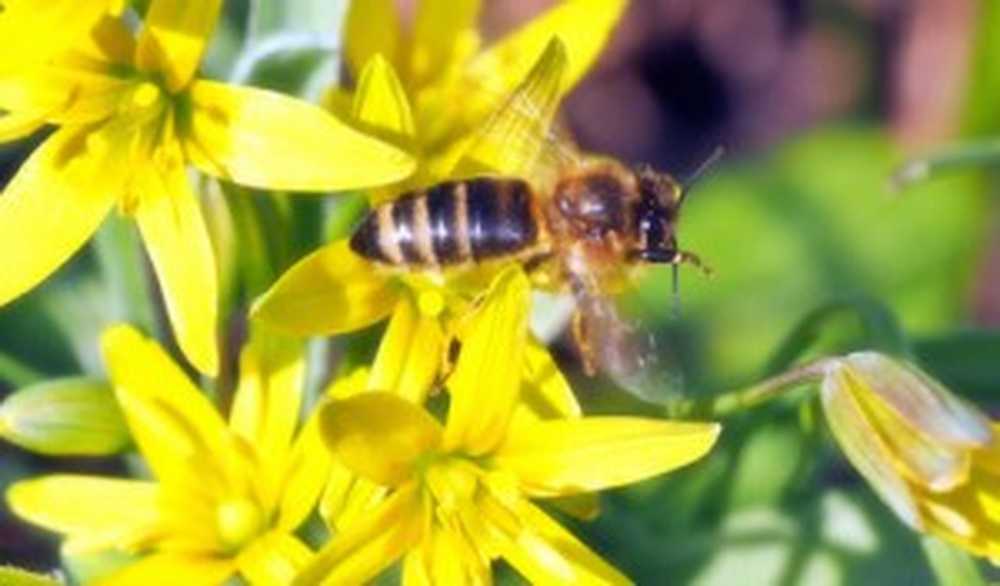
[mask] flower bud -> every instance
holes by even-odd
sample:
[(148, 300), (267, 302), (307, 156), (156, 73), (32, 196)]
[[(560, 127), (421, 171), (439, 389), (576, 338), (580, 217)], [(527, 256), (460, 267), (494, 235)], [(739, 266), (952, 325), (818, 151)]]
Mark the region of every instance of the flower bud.
[(23, 388), (6, 397), (0, 406), (0, 437), (28, 450), (49, 455), (106, 455), (116, 453), (129, 444), (129, 432), (112, 390), (107, 383), (87, 378), (64, 378)]
[(954, 395), (923, 372), (898, 360), (873, 352), (861, 352), (830, 361), (821, 388), (822, 403), (831, 431), (847, 457), (878, 494), (900, 518), (914, 529), (944, 538), (976, 554), (1000, 560), (1000, 443), (994, 425), (986, 415)]

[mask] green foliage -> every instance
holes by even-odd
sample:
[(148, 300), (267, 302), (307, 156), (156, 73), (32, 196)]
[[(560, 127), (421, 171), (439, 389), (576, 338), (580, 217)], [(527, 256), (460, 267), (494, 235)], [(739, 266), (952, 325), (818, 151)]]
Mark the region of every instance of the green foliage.
[(49, 575), (36, 573), (12, 566), (0, 566), (0, 586), (59, 586), (62, 582)]
[[(966, 178), (949, 178), (913, 188), (903, 198), (891, 195), (887, 178), (900, 156), (881, 132), (872, 128), (830, 128), (810, 134), (761, 159), (731, 165), (697, 186), (683, 212), (679, 234), (682, 247), (698, 252), (718, 272), (715, 278), (705, 279), (692, 275), (683, 282), (685, 317), (696, 325), (704, 377), (718, 385), (753, 378), (792, 327), (814, 308), (858, 298), (878, 299), (887, 305), (906, 331), (920, 333), (940, 332), (963, 318), (973, 270), (985, 240), (987, 200), (976, 195), (976, 181)], [(657, 271), (638, 292), (645, 309), (665, 320), (669, 311), (669, 278)]]

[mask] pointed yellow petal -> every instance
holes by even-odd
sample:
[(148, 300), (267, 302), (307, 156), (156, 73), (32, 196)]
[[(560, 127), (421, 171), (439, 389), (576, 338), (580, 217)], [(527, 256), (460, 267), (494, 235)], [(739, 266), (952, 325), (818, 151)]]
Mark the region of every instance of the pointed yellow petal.
[(848, 459), (882, 499), (903, 521), (916, 530), (921, 530), (923, 526), (912, 491), (894, 467), (892, 454), (880, 435), (872, 428), (861, 407), (847, 387), (850, 383), (842, 365), (825, 377), (821, 389), (821, 400), (830, 430)]
[(352, 116), (365, 130), (394, 143), (409, 146), (415, 133), (415, 128), (408, 98), (403, 87), (390, 63), (380, 55), (375, 55), (368, 62), (361, 74), (354, 100)]
[(247, 186), (265, 189), (297, 191), (334, 191), (365, 188), (392, 183), (406, 178), (415, 168), (415, 161), (403, 152), (354, 130), (315, 105), (270, 91), (197, 80), (191, 91), (193, 109), (189, 153), (193, 162), (207, 173)]
[(356, 75), (373, 56), (379, 53), (395, 63), (400, 49), (401, 26), (395, 0), (351, 0), (347, 15), (345, 32), (346, 40), (346, 56), (352, 72)]
[[(583, 543), (541, 510), (526, 500), (519, 499), (507, 506), (520, 523), (517, 531), (498, 525), (500, 534), (507, 533), (506, 539), (496, 539), (500, 555), (533, 584), (631, 584), (630, 580), (592, 551)], [(497, 503), (487, 509), (506, 509)], [(488, 497), (486, 505), (493, 499)]]
[(252, 310), (253, 317), (277, 329), (295, 335), (336, 334), (360, 329), (383, 319), (390, 313), (398, 298), (398, 289), (388, 277), (379, 273), (378, 269), (352, 252), (346, 239), (324, 247), (301, 260), (285, 273), (255, 304)]
[(227, 452), (228, 431), (220, 416), (208, 399), (195, 387), (155, 341), (145, 338), (130, 326), (117, 326), (105, 331), (101, 339), (102, 351), (108, 372), (136, 442), (154, 473), (161, 481), (170, 480), (171, 474), (179, 472), (189, 475), (192, 460), (198, 462), (200, 471), (218, 468), (221, 464), (216, 460)]
[(190, 187), (186, 173), (178, 160), (161, 174), (152, 169), (142, 174), (143, 197), (135, 212), (135, 217), (159, 281), (176, 338), (185, 355), (198, 370), (213, 377), (218, 371), (217, 315), (218, 279), (212, 247), (199, 203)]
[(112, 164), (113, 151), (107, 133), (99, 132), (89, 136), (79, 130), (61, 129), (45, 141), (25, 162), (0, 196), (0, 248), (3, 252), (3, 267), (0, 282), (0, 305), (7, 303), (35, 286), (68, 259), (96, 229), (121, 191), (122, 180), (120, 166)]
[(860, 352), (847, 356), (846, 361), (850, 367), (878, 397), (894, 410), (897, 416), (936, 440), (968, 447), (985, 447), (994, 439), (989, 418), (975, 407), (968, 404), (920, 371), (888, 357), (874, 352)]
[(15, 483), (8, 489), (6, 497), (11, 510), (17, 515), (45, 528), (67, 535), (78, 551), (84, 549), (92, 550), (114, 547), (126, 549), (144, 538), (153, 531), (158, 520), (157, 506), (158, 488), (156, 483), (74, 475), (53, 475)]
[(664, 473), (694, 461), (705, 455), (715, 442), (721, 428), (716, 424), (675, 422), (633, 417), (585, 417), (581, 419), (539, 421), (518, 426), (496, 453), (493, 459), (496, 467), (512, 472), (518, 477), (526, 491), (533, 495), (552, 496), (594, 491), (625, 485)]
[(523, 80), (504, 103), (473, 135), (468, 148), (457, 165), (455, 174), (461, 176), (494, 173), (531, 178), (548, 139), (551, 124), (562, 96), (563, 80), (569, 65), (566, 48), (559, 39), (553, 39)]
[(277, 533), (269, 533), (255, 541), (237, 557), (237, 565), (242, 576), (255, 586), (286, 586), (305, 567), (312, 557), (312, 552), (307, 546), (292, 535)]
[(438, 448), (441, 440), (441, 428), (434, 418), (422, 409), (392, 394), (380, 392), (368, 392), (343, 400), (330, 400), (320, 407), (320, 429), (327, 447), (336, 454), (342, 463), (355, 472), (383, 485), (394, 486), (409, 480), (418, 458)]
[(522, 27), (477, 56), (469, 67), (469, 74), (484, 87), (500, 89), (513, 88), (522, 78), (553, 37), (559, 37), (565, 44), (570, 60), (563, 89), (568, 92), (591, 67), (603, 49), (611, 32), (619, 20), (627, 4), (627, 0), (565, 0), (558, 5)]
[(170, 90), (177, 91), (185, 87), (194, 75), (216, 23), (222, 3), (221, 0), (153, 0), (146, 13), (144, 27), (140, 35), (137, 52), (137, 64), (140, 70), (163, 74)]
[(367, 517), (376, 506), (383, 501), (388, 491), (386, 487), (358, 475), (338, 461), (334, 461), (325, 491), (321, 499), (319, 507), (320, 514), (330, 529), (339, 532), (345, 530)]
[(413, 87), (421, 87), (464, 64), (478, 47), (478, 20), (481, 0), (423, 0), (419, 3), (414, 24), (412, 45), (409, 56), (410, 60), (410, 81)]
[(420, 497), (414, 486), (406, 486), (395, 493), (375, 511), (333, 538), (293, 582), (294, 586), (307, 586), (317, 584), (356, 584), (367, 583), (418, 543), (422, 536), (424, 520)]
[(431, 586), (447, 584), (492, 585), (490, 569), (481, 563), (469, 559), (463, 552), (454, 533), (446, 530), (435, 530), (421, 542), (421, 544), (405, 557), (403, 569), (403, 586)]
[(582, 416), (582, 411), (574, 393), (547, 349), (537, 341), (531, 340), (525, 350), (524, 380), (521, 395), (521, 400), (524, 406), (539, 419), (567, 418), (576, 418)]
[(95, 0), (84, 2), (76, 0), (50, 0), (43, 2), (22, 1), (5, 3), (0, 14), (0, 36), (4, 41), (0, 56), (0, 71), (6, 72), (13, 69), (29, 67), (46, 61), (84, 42), (87, 33), (108, 10), (110, 3), (106, 0)]
[(306, 518), (312, 512), (330, 477), (330, 469), (333, 464), (331, 455), (324, 444), (318, 428), (318, 414), (315, 410), (294, 442), (282, 476), (284, 484), (279, 492), (280, 498), (276, 525), (278, 529), (289, 532), (294, 531)]
[(9, 112), (0, 115), (0, 142), (6, 142), (16, 140), (28, 136), (38, 130), (45, 125), (45, 117), (33, 112), (19, 112), (15, 113)]
[(451, 399), (445, 435), (445, 443), (448, 449), (460, 449), (472, 455), (482, 455), (495, 448), (503, 438), (518, 398), (521, 384), (519, 366), (523, 361), (529, 303), (529, 283), (519, 267), (512, 267), (498, 276), (473, 321), (469, 332), (462, 340), (462, 349), (455, 369), (448, 381)]
[[(911, 481), (935, 491), (951, 490), (968, 477), (971, 463), (970, 451), (966, 448), (945, 442), (927, 435), (927, 430), (913, 427), (910, 422), (903, 420), (887, 405), (871, 392), (869, 387), (862, 385), (851, 389), (855, 401), (860, 405), (871, 424), (877, 431), (898, 464), (898, 470)], [(853, 372), (848, 371), (847, 377), (856, 381)]]
[(239, 381), (230, 416), (230, 428), (253, 445), (261, 467), (261, 478), (267, 486), (277, 489), (286, 472), (293, 435), (298, 423), (305, 381), (304, 347), (301, 341), (284, 337), (254, 323), (249, 341), (241, 353)]
[(377, 356), (372, 367), (368, 385), (370, 389), (392, 392), (418, 405), (423, 404), (440, 368), (444, 346), (444, 336), (437, 318), (424, 315), (409, 295), (398, 302), (392, 318), (380, 344)]
[(182, 553), (156, 553), (143, 558), (136, 562), (128, 565), (110, 576), (97, 582), (96, 586), (176, 586), (180, 584), (187, 586), (219, 586), (235, 573), (235, 564), (231, 558), (218, 558)]

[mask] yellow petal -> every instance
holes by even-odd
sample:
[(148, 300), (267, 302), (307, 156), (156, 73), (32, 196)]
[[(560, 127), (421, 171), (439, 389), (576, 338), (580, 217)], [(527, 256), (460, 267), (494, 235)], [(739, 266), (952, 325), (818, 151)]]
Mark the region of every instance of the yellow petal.
[(152, 262), (165, 300), (167, 311), (178, 343), (185, 355), (198, 370), (213, 377), (218, 371), (217, 319), (218, 279), (213, 251), (199, 203), (191, 189), (184, 169), (179, 159), (160, 173), (152, 168), (141, 174), (144, 193), (134, 215)]
[(317, 584), (359, 584), (368, 582), (418, 543), (423, 532), (424, 519), (419, 493), (413, 486), (406, 486), (396, 492), (374, 512), (332, 539), (292, 583), (297, 586), (307, 586)]
[(78, 129), (61, 129), (45, 141), (25, 162), (0, 196), (0, 248), (3, 252), (3, 261), (0, 270), (0, 305), (7, 303), (35, 286), (68, 259), (96, 229), (121, 192), (122, 176), (120, 166), (113, 161), (114, 152), (108, 133), (98, 132), (89, 136)]
[[(213, 471), (201, 480), (207, 484), (215, 474), (225, 474), (228, 470), (218, 468), (226, 463), (218, 461), (228, 452), (229, 432), (219, 414), (209, 401), (191, 382), (155, 341), (145, 338), (130, 326), (117, 326), (105, 331), (101, 339), (102, 351), (108, 372), (136, 443), (156, 476), (162, 481), (169, 481), (174, 474), (187, 475)], [(192, 462), (199, 464), (197, 471), (191, 469)]]
[(304, 348), (300, 341), (287, 338), (256, 324), (252, 327), (250, 339), (241, 354), (239, 381), (230, 415), (230, 427), (254, 446), (261, 467), (260, 474), (266, 485), (276, 490), (286, 473), (292, 440), (299, 418), (305, 381)]
[(393, 394), (370, 391), (345, 400), (330, 400), (320, 407), (320, 429), (327, 447), (336, 454), (343, 464), (357, 473), (383, 485), (395, 486), (409, 479), (419, 458), (438, 448), (441, 440), (441, 428), (430, 414)]
[[(872, 392), (868, 386), (862, 384), (854, 386), (849, 390), (885, 443), (898, 465), (898, 470), (913, 482), (936, 491), (949, 490), (965, 480), (969, 473), (971, 462), (969, 450), (929, 436), (927, 430), (915, 427), (911, 423), (903, 419)], [(845, 374), (848, 379), (856, 379), (849, 369)]]
[(17, 515), (33, 523), (66, 535), (76, 551), (101, 549), (113, 547), (126, 549), (141, 541), (154, 531), (159, 518), (157, 510), (158, 486), (151, 482), (72, 475), (54, 475), (15, 483), (8, 489), (6, 497), (11, 510)]
[(423, 403), (440, 369), (444, 347), (444, 336), (437, 318), (426, 315), (418, 309), (410, 296), (406, 296), (398, 302), (382, 340), (372, 368), (368, 385), (370, 389), (392, 392), (418, 405)]
[(422, 0), (418, 5), (413, 30), (413, 40), (409, 55), (410, 61), (410, 82), (413, 87), (421, 87), (464, 64), (478, 46), (477, 22), (480, 11), (480, 0)]
[(0, 51), (0, 71), (7, 72), (13, 69), (29, 67), (46, 61), (76, 46), (85, 42), (87, 33), (107, 11), (110, 3), (106, 0), (95, 0), (84, 2), (76, 0), (51, 0), (43, 2), (24, 1), (5, 3), (0, 14), (0, 36), (3, 40), (3, 47)]
[(187, 586), (219, 586), (235, 573), (234, 561), (229, 558), (217, 558), (200, 555), (181, 553), (155, 553), (126, 566), (109, 577), (98, 581), (94, 586), (176, 586), (180, 584)]
[(289, 532), (294, 531), (307, 517), (313, 510), (325, 487), (330, 476), (330, 469), (333, 464), (331, 455), (324, 444), (318, 428), (318, 414), (316, 410), (300, 432), (293, 445), (282, 476), (283, 484), (279, 492), (280, 498), (276, 525), (278, 529)]
[(0, 114), (0, 142), (6, 142), (16, 140), (28, 136), (44, 126), (45, 122), (45, 117), (34, 112), (9, 112), (4, 114)]
[(370, 59), (360, 75), (354, 100), (352, 116), (365, 130), (377, 136), (405, 146), (410, 146), (415, 132), (413, 117), (405, 90), (390, 63), (378, 53)]
[(280, 533), (269, 533), (255, 541), (237, 557), (237, 565), (242, 576), (255, 586), (286, 586), (305, 567), (312, 557), (312, 552), (307, 546), (292, 535)]
[(357, 74), (374, 55), (381, 54), (395, 63), (400, 47), (401, 26), (395, 0), (351, 0), (347, 15), (345, 32), (346, 38), (346, 56), (352, 72)]
[(194, 163), (207, 173), (247, 186), (264, 189), (298, 191), (334, 191), (365, 188), (392, 183), (406, 178), (415, 168), (415, 160), (399, 150), (350, 128), (317, 106), (271, 91), (198, 80), (191, 89), (193, 109), (189, 153)]
[(875, 352), (860, 352), (849, 355), (845, 361), (858, 378), (864, 381), (865, 385), (901, 418), (917, 429), (921, 430), (936, 441), (968, 447), (984, 447), (992, 443), (993, 437), (989, 417), (947, 390), (943, 386), (915, 368)]
[(452, 531), (442, 530), (435, 530), (421, 542), (421, 544), (405, 557), (403, 569), (403, 586), (431, 586), (447, 584), (492, 585), (490, 569), (476, 559), (463, 554), (461, 547), (457, 542), (459, 538)]
[(319, 508), (320, 514), (329, 527), (337, 532), (344, 531), (368, 516), (375, 507), (383, 501), (388, 492), (388, 488), (359, 475), (338, 461), (334, 461), (325, 491), (321, 499)]
[(903, 521), (918, 531), (923, 527), (912, 491), (894, 467), (892, 454), (880, 435), (874, 430), (854, 396), (846, 387), (850, 382), (845, 376), (843, 367), (839, 367), (827, 375), (821, 387), (821, 400), (830, 430), (848, 459), (882, 499)]
[(194, 75), (216, 23), (222, 3), (221, 0), (152, 0), (146, 13), (144, 27), (140, 35), (137, 52), (137, 64), (140, 70), (164, 75), (170, 91), (177, 91), (185, 87)]
[(489, 497), (486, 502), (489, 521), (510, 515), (517, 519), (517, 525), (512, 527), (506, 526), (506, 521), (496, 525), (495, 530), (506, 538), (496, 540), (500, 555), (531, 583), (542, 584), (631, 584), (630, 580), (592, 551), (583, 543), (541, 510), (526, 500), (519, 499), (505, 506)]
[(334, 334), (357, 330), (375, 323), (388, 315), (398, 299), (397, 288), (388, 277), (379, 273), (378, 269), (352, 252), (346, 239), (324, 247), (301, 260), (286, 272), (255, 304), (251, 316), (279, 330), (296, 335)]
[(498, 276), (473, 320), (470, 331), (462, 340), (462, 349), (455, 369), (448, 381), (451, 399), (445, 435), (445, 443), (448, 449), (460, 449), (472, 455), (481, 455), (495, 448), (504, 436), (518, 398), (521, 384), (519, 366), (523, 361), (529, 303), (529, 283), (519, 267), (512, 267)]
[(495, 467), (515, 473), (526, 491), (533, 495), (550, 496), (589, 492), (625, 485), (667, 472), (701, 458), (713, 445), (721, 428), (716, 424), (676, 422), (634, 417), (585, 417), (581, 419), (538, 421), (518, 426), (494, 455)]
[(495, 173), (537, 179), (532, 171), (542, 163), (551, 163), (539, 160), (548, 139), (550, 126), (557, 110), (562, 94), (563, 82), (568, 66), (567, 49), (559, 39), (553, 39), (523, 80), (500, 107), (473, 135), (468, 148), (457, 165), (455, 174), (461, 176)]
[(570, 60), (563, 87), (564, 91), (569, 91), (590, 68), (602, 51), (611, 32), (619, 20), (627, 4), (627, 0), (566, 0), (538, 17), (478, 55), (469, 66), (469, 75), (484, 87), (499, 89), (513, 88), (524, 76), (553, 37), (559, 37), (565, 44)]
[(577, 418), (583, 414), (572, 389), (545, 347), (535, 340), (531, 340), (526, 348), (524, 356), (524, 379), (521, 395), (521, 400), (524, 406), (539, 419), (567, 418)]

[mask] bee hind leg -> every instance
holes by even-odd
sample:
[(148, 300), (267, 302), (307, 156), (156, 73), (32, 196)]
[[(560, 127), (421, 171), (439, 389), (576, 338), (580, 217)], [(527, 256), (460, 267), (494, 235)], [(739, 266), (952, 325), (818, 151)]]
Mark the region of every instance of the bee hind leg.
[(573, 341), (580, 357), (584, 373), (589, 377), (594, 377), (597, 371), (596, 365), (595, 350), (589, 340), (586, 329), (583, 313), (578, 310), (573, 313), (571, 325), (571, 332)]

